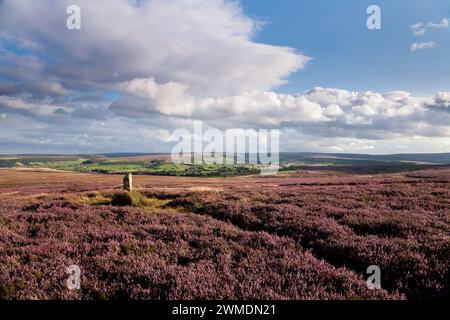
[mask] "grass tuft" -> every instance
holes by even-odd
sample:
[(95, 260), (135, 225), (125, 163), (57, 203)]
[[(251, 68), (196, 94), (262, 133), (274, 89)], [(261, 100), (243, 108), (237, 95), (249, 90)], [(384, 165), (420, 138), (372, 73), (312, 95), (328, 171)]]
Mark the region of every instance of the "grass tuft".
[(112, 196), (111, 201), (111, 205), (114, 206), (129, 206), (138, 207), (142, 208), (147, 207), (150, 205), (149, 200), (147, 197), (140, 192), (136, 190), (131, 192), (126, 191), (122, 191), (114, 193)]
[(163, 200), (155, 198), (149, 198), (143, 193), (137, 190), (130, 192), (120, 190), (122, 191), (106, 192), (101, 192), (93, 191), (89, 192), (77, 197), (73, 197), (72, 200), (76, 201), (80, 201), (86, 204), (91, 205), (104, 205), (108, 206), (108, 205), (120, 207), (128, 207), (126, 206), (143, 208), (162, 209), (166, 207), (166, 205), (172, 200)]

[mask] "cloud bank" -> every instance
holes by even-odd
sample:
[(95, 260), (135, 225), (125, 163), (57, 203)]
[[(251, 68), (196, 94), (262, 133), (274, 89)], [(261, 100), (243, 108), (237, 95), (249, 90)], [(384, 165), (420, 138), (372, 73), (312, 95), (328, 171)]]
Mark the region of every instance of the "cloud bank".
[(3, 144), (18, 152), (24, 148), (51, 152), (70, 151), (86, 152), (129, 151), (170, 151), (173, 142), (170, 138), (171, 132), (179, 127), (192, 130), (193, 120), (203, 120), (207, 126), (225, 130), (232, 128), (281, 128), (281, 151), (361, 152), (380, 153), (411, 152), (442, 152), (450, 148), (450, 92), (441, 92), (432, 97), (415, 97), (403, 91), (385, 93), (359, 92), (327, 88), (316, 88), (298, 95), (281, 94), (271, 91), (260, 91), (219, 98), (206, 97), (196, 98), (186, 93), (185, 88), (174, 83), (158, 85), (152, 79), (138, 79), (122, 84), (123, 90), (130, 93), (103, 106), (93, 107), (89, 104), (51, 102), (47, 104), (31, 102), (18, 97), (0, 96), (0, 120), (3, 137)]

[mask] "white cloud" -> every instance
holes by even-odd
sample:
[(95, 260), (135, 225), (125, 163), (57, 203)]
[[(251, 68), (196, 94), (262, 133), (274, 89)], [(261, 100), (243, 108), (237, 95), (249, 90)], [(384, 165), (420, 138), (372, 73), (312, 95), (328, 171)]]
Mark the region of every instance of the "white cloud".
[(411, 31), (412, 31), (415, 36), (421, 36), (426, 34), (427, 30), (432, 28), (437, 29), (448, 29), (449, 27), (449, 18), (443, 18), (439, 23), (427, 22), (429, 23), (421, 22), (417, 23), (410, 26)]
[[(335, 89), (317, 88), (298, 95), (279, 94), (271, 91), (255, 92), (219, 98), (187, 96), (191, 102), (188, 116), (185, 110), (174, 108), (168, 112), (157, 104), (166, 102), (163, 92), (178, 86), (172, 83), (169, 87), (147, 79), (141, 81), (137, 80), (122, 86), (141, 97), (130, 94), (129, 99), (141, 99), (141, 104), (137, 106), (133, 103), (120, 105), (118, 100), (108, 109), (103, 109), (104, 117), (99, 118), (94, 108), (86, 108), (82, 116), (79, 108), (55, 103), (40, 104), (14, 97), (0, 99), (0, 112), (7, 116), (8, 121), (2, 121), (0, 128), (2, 150), (13, 152), (76, 152), (139, 151), (146, 152), (171, 151), (170, 132), (177, 128), (192, 129), (194, 119), (204, 120), (207, 127), (215, 127), (221, 129), (240, 128), (244, 129), (281, 128), (280, 146), (283, 151), (354, 152), (387, 153), (398, 152), (401, 145), (401, 152), (445, 152), (450, 146), (450, 92), (441, 92), (432, 97), (416, 97), (402, 91), (385, 93), (367, 92), (356, 92)], [(64, 107), (66, 112), (54, 112)], [(128, 111), (129, 107), (135, 108), (134, 113)], [(179, 95), (180, 100), (185, 98), (184, 93)]]
[(210, 97), (195, 97), (188, 94), (189, 88), (178, 83), (157, 84), (154, 79), (136, 79), (132, 81), (120, 84), (121, 88), (131, 95), (114, 103), (110, 108), (114, 111), (119, 111), (123, 112), (129, 108), (141, 114), (158, 114), (175, 117), (188, 117), (205, 120), (217, 118), (219, 114), (223, 121), (239, 123), (250, 123), (254, 125), (272, 125), (279, 126), (285, 123), (297, 123), (304, 122), (317, 123), (334, 121), (338, 119), (348, 123), (369, 123), (376, 117), (392, 118), (410, 115), (424, 111), (423, 104), (429, 100), (425, 98), (411, 97), (409, 93), (400, 91), (391, 92), (384, 94), (372, 92), (354, 92), (338, 89), (316, 88), (300, 95), (281, 94), (270, 91), (255, 91), (242, 94), (218, 98)]
[[(432, 97), (415, 97), (405, 91), (395, 91), (386, 93), (368, 92), (355, 92), (339, 89), (317, 88), (298, 95), (281, 94), (269, 91), (258, 91), (220, 98), (206, 97), (199, 98), (183, 94), (179, 96), (181, 101), (171, 100), (169, 105), (166, 99), (159, 100), (156, 93), (164, 91), (166, 84), (156, 84), (153, 79), (138, 79), (121, 85), (131, 94), (138, 94), (138, 96), (129, 96), (112, 104), (111, 111), (123, 115), (130, 115), (126, 108), (132, 108), (138, 117), (145, 117), (145, 114), (164, 116), (171, 121), (175, 119), (186, 119), (187, 123), (179, 124), (189, 126), (192, 119), (204, 120), (211, 126), (223, 129), (232, 128), (281, 128), (285, 136), (289, 132), (296, 132), (291, 136), (292, 142), (284, 140), (282, 146), (290, 151), (297, 151), (288, 148), (308, 139), (318, 147), (323, 145), (322, 151), (336, 150), (323, 141), (335, 141), (340, 148), (348, 142), (347, 151), (365, 151), (381, 152), (387, 148), (386, 142), (380, 147), (380, 141), (401, 140), (402, 144), (410, 148), (418, 137), (433, 139), (439, 137), (445, 141), (450, 140), (450, 113), (448, 109), (450, 93), (442, 92)], [(309, 142), (308, 146), (317, 151)], [(171, 82), (170, 87), (177, 86)]]
[(450, 112), (450, 92), (438, 92), (434, 97), (434, 98), (432, 103), (427, 106), (429, 107), (438, 110)]
[(412, 31), (415, 36), (421, 36), (425, 34), (426, 32), (426, 28), (424, 24), (425, 23), (419, 22), (421, 23), (417, 23), (410, 26), (411, 31)]
[[(113, 83), (130, 81), (136, 78), (152, 78), (165, 83), (174, 82), (188, 85), (192, 94), (222, 96), (256, 90), (268, 90), (282, 84), (290, 74), (305, 67), (310, 58), (290, 48), (259, 43), (253, 40), (261, 26), (260, 22), (245, 15), (237, 2), (221, 0), (153, 0), (141, 1), (137, 4), (126, 0), (78, 0), (82, 15), (82, 30), (70, 31), (65, 26), (65, 8), (74, 1), (64, 0), (56, 1), (48, 0), (5, 0), (0, 2), (0, 29), (4, 38), (14, 41), (18, 45), (40, 43), (38, 50), (29, 45), (25, 48), (31, 52), (36, 68), (18, 72), (10, 67), (14, 63), (24, 65), (18, 60), (26, 58), (10, 54), (9, 63), (0, 63), (0, 72), (17, 77), (31, 77), (56, 81), (60, 80), (70, 87), (109, 88)], [(21, 35), (19, 40), (16, 35)]]
[(426, 25), (430, 28), (443, 28), (448, 29), (449, 27), (449, 19), (447, 18), (443, 18), (440, 23), (434, 23), (430, 22)]
[(414, 52), (414, 51), (426, 49), (435, 48), (439, 46), (438, 44), (432, 41), (428, 41), (430, 42), (417, 42), (413, 43), (410, 47), (410, 51)]

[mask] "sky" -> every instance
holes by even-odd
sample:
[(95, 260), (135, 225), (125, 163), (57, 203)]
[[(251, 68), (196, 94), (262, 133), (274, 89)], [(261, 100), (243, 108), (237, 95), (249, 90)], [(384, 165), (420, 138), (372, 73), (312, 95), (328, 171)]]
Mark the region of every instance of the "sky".
[[(325, 0), (242, 0), (238, 1), (216, 0), (67, 0), (1, 0), (0, 5), (0, 154), (43, 153), (169, 152), (176, 142), (171, 134), (182, 127), (192, 131), (194, 121), (202, 121), (207, 128), (230, 129), (280, 129), (280, 151), (289, 152), (343, 152), (381, 154), (395, 153), (450, 152), (450, 0), (394, 0), (376, 1), (354, 0), (341, 1)], [(375, 3), (381, 10), (381, 30), (368, 30), (366, 9)], [(67, 29), (67, 7), (74, 4), (81, 9), (81, 30)]]
[[(316, 86), (335, 88), (344, 88), (349, 90), (385, 92), (395, 90), (403, 90), (419, 95), (432, 95), (438, 91), (448, 91), (450, 87), (450, 73), (443, 70), (450, 70), (450, 34), (448, 28), (429, 28), (424, 35), (417, 37), (411, 30), (410, 26), (420, 22), (439, 22), (450, 16), (450, 1), (399, 0), (377, 1), (356, 0), (336, 1), (323, 0), (311, 1), (283, 0), (283, 6), (276, 5), (273, 0), (247, 0), (242, 2), (245, 10), (260, 19), (268, 21), (268, 25), (257, 36), (256, 41), (293, 47), (314, 58), (304, 71), (292, 75), (290, 84), (280, 89), (286, 92), (300, 92)], [(382, 30), (369, 31), (366, 26), (366, 8), (372, 4), (377, 4), (381, 10)], [(439, 50), (423, 50), (412, 55), (409, 50), (412, 43), (432, 41), (439, 44)]]

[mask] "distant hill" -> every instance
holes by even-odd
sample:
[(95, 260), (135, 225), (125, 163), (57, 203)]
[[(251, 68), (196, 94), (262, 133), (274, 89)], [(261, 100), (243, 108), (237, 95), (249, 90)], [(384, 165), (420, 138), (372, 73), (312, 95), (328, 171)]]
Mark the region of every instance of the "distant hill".
[[(435, 164), (450, 164), (450, 153), (428, 153), (406, 154), (399, 154), (377, 155), (363, 154), (341, 153), (322, 153), (300, 152), (298, 153), (280, 153), (280, 158), (282, 162), (297, 161), (301, 161), (313, 163), (321, 163), (329, 161), (335, 163), (350, 164), (355, 162), (353, 161), (363, 162), (367, 164), (375, 164), (381, 162), (399, 162), (403, 161), (408, 162), (415, 162)], [(100, 155), (105, 157), (112, 158), (135, 157), (140, 157), (164, 155), (164, 153), (105, 153)]]
[(104, 153), (99, 155), (104, 156), (110, 158), (114, 158), (133, 157), (140, 157), (153, 156), (164, 155), (168, 153)]
[(355, 162), (359, 162), (367, 164), (375, 164), (381, 162), (415, 162), (435, 164), (450, 164), (450, 153), (436, 153), (403, 154), (381, 155), (356, 154), (334, 153), (281, 153), (280, 156), (282, 162), (296, 161), (300, 161), (314, 163), (321, 163), (326, 162), (339, 163), (343, 164), (347, 162), (350, 164)]
[[(352, 164), (356, 163), (363, 164), (374, 164), (382, 162), (410, 162), (436, 164), (450, 164), (450, 153), (428, 153), (406, 154), (373, 155), (365, 154), (337, 153), (323, 153), (303, 152), (295, 153), (280, 153), (280, 158), (281, 162), (288, 162), (299, 161), (314, 164), (326, 163), (343, 164)], [(81, 158), (86, 159), (94, 159), (135, 157), (150, 157), (167, 155), (167, 153), (109, 153), (88, 155), (76, 154), (71, 155), (67, 154), (62, 155), (54, 154), (28, 154), (0, 155), (0, 159), (18, 160), (31, 159), (35, 161), (44, 160), (50, 161), (65, 160), (73, 160)]]

